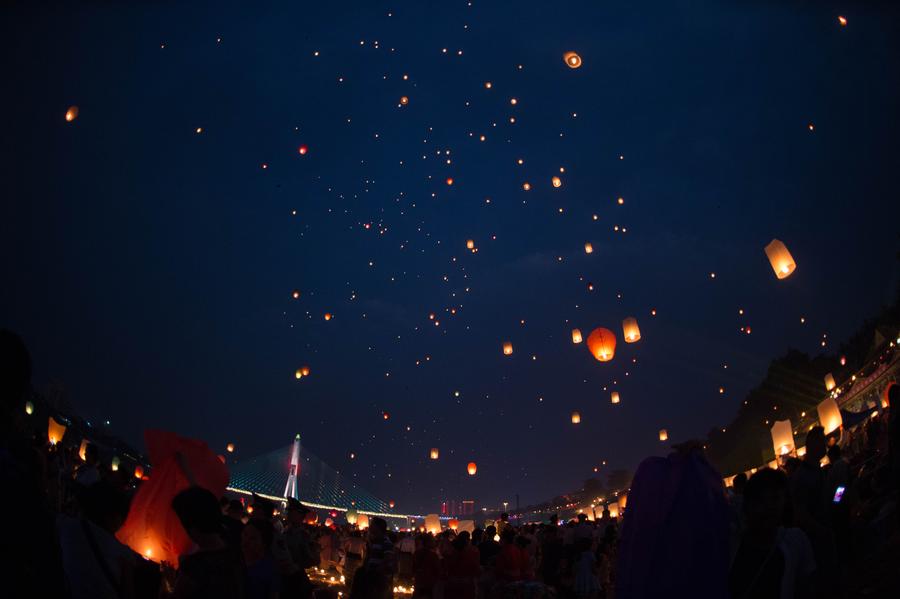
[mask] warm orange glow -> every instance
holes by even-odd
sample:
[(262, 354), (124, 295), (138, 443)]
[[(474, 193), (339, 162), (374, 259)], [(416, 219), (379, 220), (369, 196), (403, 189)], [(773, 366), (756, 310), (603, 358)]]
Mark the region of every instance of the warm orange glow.
[(400, 99), (400, 104), (404, 106), (408, 104), (409, 102), (409, 98), (406, 96), (402, 96)]
[(235, 445), (232, 443), (228, 443), (226, 446), (226, 451), (229, 453), (233, 453), (235, 449)]
[(765, 248), (765, 252), (778, 279), (784, 279), (794, 272), (796, 265), (792, 256), (784, 244), (784, 243), (777, 239), (773, 239)]
[(390, 417), (389, 413), (385, 411), (382, 415), (384, 420), (388, 420)]
[(587, 346), (591, 353), (600, 362), (612, 360), (615, 354), (616, 340), (615, 336), (610, 330), (600, 327), (592, 331), (587, 340)]
[(817, 410), (820, 422), (826, 435), (828, 435), (842, 426), (842, 416), (839, 408), (834, 398), (828, 397), (817, 406)]
[(56, 421), (53, 417), (49, 417), (48, 422), (48, 440), (51, 445), (55, 445), (62, 440), (66, 432), (67, 426)]
[(139, 479), (143, 479), (144, 475), (144, 471), (143, 467), (139, 464), (139, 465), (135, 466), (134, 473), (135, 478)]
[(662, 441), (666, 441), (668, 438), (668, 434), (666, 429), (661, 429), (659, 432), (659, 440)]
[(848, 24), (848, 20), (843, 16), (838, 16), (838, 20), (839, 24), (843, 27), (847, 25)]
[(329, 321), (331, 320), (333, 316), (332, 315), (331, 313), (326, 312), (324, 315), (324, 320)]
[(435, 460), (439, 459), (439, 449), (437, 448), (431, 448), (430, 453), (430, 459)]
[(522, 188), (523, 186), (523, 190), (528, 191), (532, 188), (531, 187), (530, 183), (526, 182), (524, 182)]
[(395, 507), (395, 502), (392, 500), (390, 500), (388, 506), (389, 504), (389, 508), (392, 509)]
[(302, 368), (298, 368), (295, 372), (295, 377), (296, 379), (300, 379), (303, 377)]
[(470, 239), (469, 238), (466, 242), (466, 245), (467, 249), (471, 250), (474, 249), (475, 245), (475, 244), (474, 240)]
[(626, 343), (633, 343), (641, 339), (641, 334), (636, 319), (633, 317), (629, 317), (624, 319), (622, 324), (623, 328), (623, 335)]
[(513, 347), (511, 342), (505, 342), (503, 345), (502, 350), (504, 355), (511, 355), (513, 352)]
[(366, 530), (369, 526), (369, 519), (368, 515), (360, 513), (357, 517), (356, 526), (361, 530)]
[(455, 531), (458, 529), (459, 525), (459, 521), (456, 519), (450, 519), (447, 525), (449, 529)]
[(309, 376), (310, 374), (310, 368), (307, 366), (305, 366), (300, 369), (303, 376)]
[(791, 421), (788, 419), (786, 420), (776, 421), (771, 428), (771, 434), (774, 452), (776, 457), (789, 454), (795, 450), (795, 446)]
[(576, 53), (571, 51), (565, 53), (563, 57), (566, 64), (569, 68), (576, 69), (582, 66), (582, 60), (580, 56)]
[(587, 241), (584, 245), (584, 250), (586, 254), (590, 254), (593, 253), (593, 248), (591, 243)]
[(825, 387), (827, 391), (832, 391), (836, 387), (836, 383), (832, 373), (827, 373), (824, 378)]
[(571, 423), (574, 424), (579, 424), (581, 421), (581, 417), (579, 412), (576, 411), (571, 413)]
[(78, 116), (79, 110), (78, 106), (73, 105), (68, 108), (65, 114), (65, 119), (67, 122), (71, 122), (75, 120)]
[(80, 445), (78, 453), (79, 456), (82, 461), (86, 461), (86, 450), (89, 443), (88, 439), (83, 439)]
[(294, 299), (299, 299), (300, 295), (301, 295), (299, 290), (294, 290), (292, 293), (293, 300)]
[(308, 152), (308, 146), (304, 145), (302, 145), (298, 147), (298, 153), (301, 155), (306, 155)]
[(620, 396), (619, 392), (615, 391), (614, 390), (611, 394), (611, 402), (612, 404), (616, 404), (620, 403)]
[(446, 183), (448, 186), (453, 185), (454, 181), (452, 177), (448, 177), (446, 180)]
[(476, 474), (477, 470), (477, 466), (475, 462), (469, 462), (467, 466), (467, 471), (470, 476), (474, 476)]
[(575, 345), (576, 344), (582, 343), (582, 334), (580, 330), (580, 329), (575, 328), (577, 329), (573, 329), (571, 334), (572, 336), (572, 341)]
[(562, 186), (562, 182), (561, 178), (557, 176), (553, 176), (551, 180), (552, 185), (554, 188), (558, 188)]

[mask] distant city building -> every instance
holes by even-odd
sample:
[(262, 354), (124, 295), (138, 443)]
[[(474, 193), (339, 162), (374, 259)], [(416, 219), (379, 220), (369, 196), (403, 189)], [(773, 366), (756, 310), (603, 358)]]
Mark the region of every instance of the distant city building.
[(464, 500), (460, 501), (456, 500), (445, 500), (441, 502), (440, 511), (441, 516), (470, 516), (475, 514), (475, 504), (474, 500)]

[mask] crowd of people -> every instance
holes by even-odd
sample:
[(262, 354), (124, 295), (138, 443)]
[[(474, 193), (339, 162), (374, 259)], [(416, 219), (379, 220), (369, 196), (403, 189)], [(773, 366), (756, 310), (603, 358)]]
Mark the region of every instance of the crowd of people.
[[(897, 420), (889, 409), (852, 430), (826, 436), (819, 426), (806, 433), (805, 456), (785, 459), (779, 466), (736, 477), (728, 490), (697, 444), (684, 446), (665, 458), (648, 458), (639, 467), (632, 482), (623, 519), (612, 517), (608, 509), (561, 520), (555, 514), (542, 522), (525, 522), (515, 514), (462, 529), (426, 532), (416, 524), (399, 529), (374, 516), (364, 528), (330, 518), (321, 523), (317, 514), (293, 498), (281, 504), (262, 497), (219, 497), (199, 485), (183, 489), (170, 503), (193, 547), (173, 564), (158, 564), (139, 555), (115, 538), (128, 513), (136, 481), (102, 464), (94, 445), (82, 450), (49, 444), (24, 425), (19, 412), (30, 383), (30, 358), (22, 341), (12, 333), (0, 330), (0, 499), (8, 533), (0, 568), (8, 596), (75, 598), (282, 598), (385, 599), (398, 595), (455, 599), (557, 596), (574, 599), (682, 597), (782, 598), (876, 596), (885, 584), (862, 577), (888, 548), (900, 546), (896, 510), (900, 467)], [(896, 583), (899, 569), (890, 567), (882, 573)], [(891, 406), (896, 402), (900, 387), (891, 388)]]

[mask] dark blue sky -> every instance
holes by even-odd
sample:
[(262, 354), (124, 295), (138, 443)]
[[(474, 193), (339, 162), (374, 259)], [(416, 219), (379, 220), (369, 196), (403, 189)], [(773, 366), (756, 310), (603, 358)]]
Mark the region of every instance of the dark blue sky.
[[(769, 361), (792, 346), (815, 354), (824, 333), (830, 349), (894, 296), (896, 282), (900, 101), (898, 11), (888, 3), (602, 2), (404, 2), (392, 3), (94, 3), (36, 8), (25, 2), (4, 10), (2, 37), (9, 45), (3, 97), (0, 325), (20, 331), (33, 351), (36, 385), (60, 382), (74, 408), (141, 446), (144, 427), (160, 427), (207, 439), (214, 448), (232, 440), (245, 458), (288, 444), (296, 431), (313, 452), (401, 510), (431, 511), (441, 498), (534, 502), (577, 487), (600, 463), (632, 469), (643, 456), (665, 452), (656, 431), (667, 427), (672, 442), (697, 437), (729, 421), (746, 391), (761, 380)], [(616, 358), (602, 365), (569, 339), (572, 327), (606, 326), (620, 337)], [(774, 236), (786, 242), (799, 266), (789, 279), (777, 281), (762, 250)], [(636, 316), (644, 338), (632, 346), (621, 342), (621, 320)], [(572, 49), (582, 56), (581, 69), (567, 69), (561, 55)], [(70, 104), (81, 108), (74, 123), (62, 118)], [(297, 381), (293, 371), (306, 364), (312, 376)], [(476, 478), (464, 474), (469, 460), (479, 463)], [(608, 401), (613, 387), (623, 396), (618, 407)], [(439, 462), (427, 460), (432, 445), (442, 450)], [(501, 355), (506, 339), (514, 342), (514, 355)], [(577, 428), (568, 421), (573, 409), (583, 416)]]

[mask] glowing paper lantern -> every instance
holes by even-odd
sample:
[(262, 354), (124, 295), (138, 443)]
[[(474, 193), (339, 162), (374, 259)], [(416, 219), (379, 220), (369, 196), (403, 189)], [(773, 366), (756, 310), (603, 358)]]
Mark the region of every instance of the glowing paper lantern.
[(839, 24), (843, 27), (847, 25), (848, 24), (848, 20), (843, 16), (839, 16), (838, 19)]
[(453, 178), (449, 177), (446, 179), (446, 183), (448, 186), (453, 185), (454, 182)]
[(667, 430), (662, 428), (659, 432), (659, 440), (662, 441), (666, 441), (668, 438)]
[(329, 321), (333, 318), (332, 314), (326, 312), (324, 315), (324, 320)]
[(824, 378), (825, 386), (827, 391), (832, 391), (836, 387), (836, 383), (832, 373), (827, 373)]
[(562, 182), (560, 177), (556, 176), (553, 176), (551, 180), (552, 185), (554, 188), (558, 188), (562, 186)]
[(307, 366), (305, 366), (300, 369), (302, 376), (309, 376), (310, 374), (310, 368)]
[(295, 378), (299, 380), (300, 379), (304, 376), (303, 375), (302, 368), (297, 368), (295, 372)]
[(607, 507), (610, 513), (611, 518), (616, 519), (619, 517), (619, 508), (617, 504), (611, 504), (607, 506)]
[(351, 509), (347, 510), (346, 515), (346, 519), (349, 524), (353, 525), (357, 523), (359, 515), (357, 511), (351, 508)]
[(476, 474), (477, 470), (477, 466), (475, 462), (469, 462), (467, 466), (467, 471), (470, 476), (474, 476)]
[(360, 513), (357, 518), (356, 525), (361, 530), (367, 529), (369, 525), (369, 519), (368, 515)]
[(120, 462), (120, 458), (117, 456), (113, 456), (112, 460), (111, 461), (111, 471), (116, 472), (119, 470)]
[(440, 534), (441, 530), (440, 520), (438, 514), (428, 514), (425, 518), (425, 531), (434, 535)]
[(792, 256), (784, 244), (784, 243), (777, 239), (773, 239), (765, 248), (765, 252), (778, 279), (783, 279), (789, 276), (795, 270), (796, 265)]
[(78, 453), (79, 457), (82, 461), (86, 461), (86, 450), (90, 442), (86, 439), (83, 439), (79, 447)]
[(389, 508), (392, 509), (395, 507), (395, 502), (392, 500), (390, 500), (388, 506), (389, 504)]
[(624, 493), (619, 495), (617, 502), (618, 506), (621, 511), (624, 511), (627, 506), (627, 497), (628, 497), (627, 493)]
[(611, 402), (612, 404), (616, 404), (620, 403), (620, 396), (619, 392), (615, 391), (614, 390), (611, 394)]
[(466, 245), (467, 249), (474, 249), (475, 246), (474, 241), (475, 240), (469, 239), (466, 241)]
[(613, 333), (606, 328), (598, 327), (592, 331), (587, 340), (587, 346), (591, 353), (597, 360), (602, 362), (611, 360), (615, 353), (616, 339)]
[(25, 411), (27, 415), (32, 415), (34, 412), (34, 406), (33, 402), (29, 401), (25, 401)]
[(334, 522), (332, 518), (331, 517), (327, 517), (324, 522), (324, 525), (329, 528), (333, 526)]
[(292, 298), (295, 299), (299, 299), (299, 298), (301, 294), (299, 290), (293, 290), (292, 293)]
[(438, 448), (431, 448), (430, 453), (430, 459), (435, 460), (439, 459), (439, 452)]
[(79, 110), (78, 106), (73, 105), (68, 108), (65, 114), (65, 119), (67, 122), (71, 122), (75, 120), (78, 116)]
[(824, 429), (824, 433), (827, 435), (836, 430), (842, 426), (842, 418), (839, 407), (833, 398), (829, 397), (820, 403), (817, 407), (818, 414), (820, 423)]
[(590, 254), (593, 253), (593, 248), (591, 243), (587, 241), (584, 245), (584, 250), (586, 254)]
[(235, 449), (235, 447), (233, 443), (228, 443), (226, 446), (226, 451), (230, 453), (233, 453)]
[(575, 411), (571, 413), (571, 423), (574, 424), (579, 424), (581, 421), (581, 417), (579, 412)]
[(456, 519), (450, 519), (447, 524), (448, 528), (454, 531), (458, 529), (459, 525), (459, 521)]
[(502, 349), (504, 355), (511, 355), (513, 352), (513, 347), (511, 342), (504, 342)]
[(385, 411), (382, 415), (384, 420), (388, 420), (390, 417), (389, 413)]
[(67, 428), (67, 426), (56, 421), (53, 417), (49, 417), (48, 422), (48, 440), (51, 445), (55, 445), (62, 440)]
[(459, 522), (457, 530), (459, 532), (468, 531), (470, 534), (474, 532), (475, 526), (475, 520), (463, 520)]
[(569, 68), (575, 69), (580, 68), (582, 64), (582, 60), (580, 56), (576, 53), (571, 51), (565, 53), (563, 57), (566, 64)]
[(636, 319), (633, 317), (629, 317), (624, 319), (622, 324), (623, 328), (623, 335), (626, 343), (633, 343), (641, 339), (641, 334)]
[(795, 445), (793, 435), (793, 430), (790, 419), (776, 421), (771, 428), (771, 434), (774, 452), (776, 456), (782, 456), (787, 455), (795, 450)]
[(582, 343), (582, 335), (580, 330), (576, 328), (572, 330), (572, 341), (574, 344), (578, 344)]
[(140, 464), (135, 467), (134, 472), (134, 477), (137, 479), (142, 479), (144, 475), (144, 471), (143, 467)]
[(298, 151), (299, 155), (306, 155), (308, 152), (308, 146), (304, 144), (304, 145), (299, 146)]
[(409, 98), (406, 96), (402, 96), (400, 99), (400, 104), (404, 106), (408, 104), (409, 102)]

